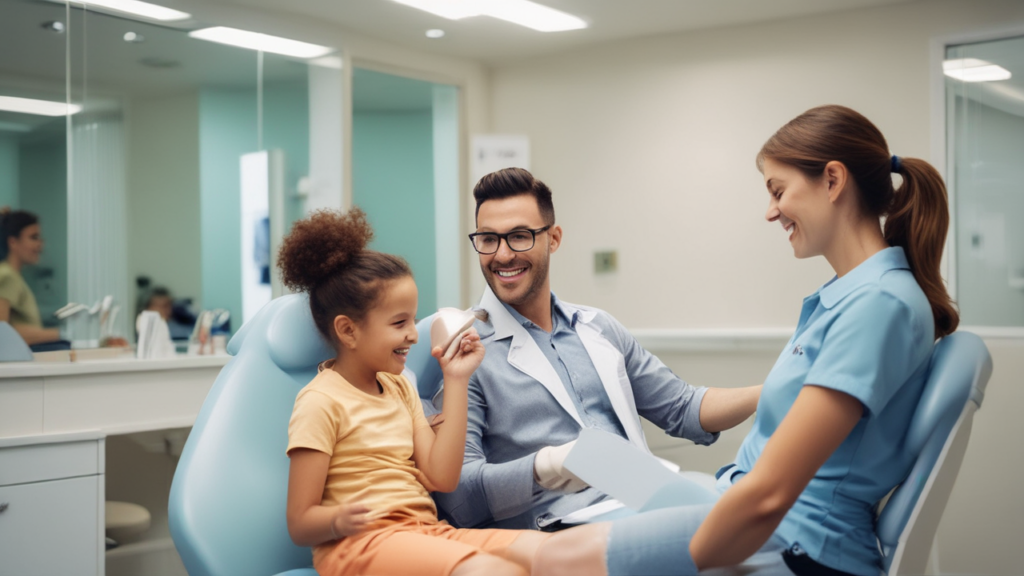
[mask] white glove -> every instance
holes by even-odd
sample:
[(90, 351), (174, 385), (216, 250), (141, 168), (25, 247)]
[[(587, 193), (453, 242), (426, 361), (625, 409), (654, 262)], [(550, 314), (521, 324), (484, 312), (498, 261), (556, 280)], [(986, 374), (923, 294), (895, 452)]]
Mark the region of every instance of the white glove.
[(565, 459), (576, 442), (575, 440), (563, 445), (543, 448), (536, 454), (534, 466), (534, 480), (545, 489), (570, 493), (574, 493), (588, 487), (588, 484), (563, 467)]

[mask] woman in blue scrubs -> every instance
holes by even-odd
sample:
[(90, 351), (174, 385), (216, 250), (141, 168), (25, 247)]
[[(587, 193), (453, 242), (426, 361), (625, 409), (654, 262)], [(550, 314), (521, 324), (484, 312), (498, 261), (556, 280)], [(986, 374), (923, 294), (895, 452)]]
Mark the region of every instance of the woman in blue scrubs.
[[(882, 563), (873, 526), (875, 504), (908, 475), (913, 461), (899, 449), (923, 388), (934, 341), (956, 330), (959, 318), (940, 276), (939, 267), (949, 221), (946, 190), (938, 172), (924, 160), (892, 156), (881, 132), (863, 115), (842, 106), (823, 106), (808, 111), (786, 124), (765, 143), (757, 158), (770, 197), (766, 219), (783, 227), (798, 259), (824, 255), (837, 276), (804, 300), (796, 331), (765, 381), (753, 428), (742, 444), (735, 461), (718, 472), (719, 499), (713, 505), (662, 509), (607, 524), (597, 524), (555, 534), (543, 547), (535, 565), (546, 567), (542, 574), (682, 575), (712, 568), (739, 565), (762, 574), (878, 576)], [(902, 183), (894, 190), (892, 173), (900, 175)]]

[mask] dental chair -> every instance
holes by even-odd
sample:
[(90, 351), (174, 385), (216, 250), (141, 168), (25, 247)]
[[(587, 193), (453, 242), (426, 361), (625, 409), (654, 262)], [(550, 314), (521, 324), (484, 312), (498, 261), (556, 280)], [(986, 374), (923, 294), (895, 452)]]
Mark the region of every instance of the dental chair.
[[(315, 576), (310, 548), (293, 545), (287, 530), (286, 509), (289, 460), (286, 455), (287, 429), (296, 395), (315, 376), (318, 363), (334, 356), (334, 351), (322, 338), (314, 325), (306, 295), (287, 295), (271, 301), (232, 338), (227, 351), (235, 357), (221, 371), (205, 401), (185, 445), (172, 482), (169, 504), (169, 522), (173, 541), (190, 576)], [(440, 369), (429, 353), (429, 317), (418, 324), (421, 343), (411, 348), (407, 363), (430, 380), (432, 367), (440, 377)]]
[(968, 444), (974, 413), (981, 407), (985, 388), (992, 372), (992, 361), (986, 346), (978, 336), (967, 332), (956, 332), (940, 340), (933, 351), (929, 376), (908, 431), (905, 448), (909, 453), (918, 455), (908, 477), (892, 494), (881, 510), (876, 526), (876, 532), (883, 557), (883, 576), (913, 575), (924, 574), (938, 525), (957, 477)]

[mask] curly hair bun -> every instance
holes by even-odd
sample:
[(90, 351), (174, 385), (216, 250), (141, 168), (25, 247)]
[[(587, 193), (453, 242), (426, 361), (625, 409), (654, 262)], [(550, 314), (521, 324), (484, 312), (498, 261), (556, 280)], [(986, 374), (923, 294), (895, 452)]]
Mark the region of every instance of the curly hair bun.
[(290, 233), (284, 240), (279, 252), (278, 264), (281, 270), (284, 284), (292, 290), (309, 291), (350, 263), (355, 255), (363, 251), (373, 236), (373, 232), (364, 212), (358, 208), (353, 208), (346, 213), (332, 210), (318, 210), (307, 218), (295, 222)]

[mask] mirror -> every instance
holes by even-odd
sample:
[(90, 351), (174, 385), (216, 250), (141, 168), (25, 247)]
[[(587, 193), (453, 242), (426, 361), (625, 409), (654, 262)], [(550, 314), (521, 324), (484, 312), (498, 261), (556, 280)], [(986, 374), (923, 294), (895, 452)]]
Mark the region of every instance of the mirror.
[(39, 216), (45, 249), (37, 266), (24, 266), (21, 273), (35, 296), (45, 326), (53, 327), (58, 324), (52, 313), (67, 302), (67, 194), (66, 117), (59, 108), (66, 98), (65, 70), (66, 28), (65, 7), (58, 4), (17, 0), (0, 0), (0, 93), (0, 98), (23, 98), (57, 105), (57, 109), (31, 113), (10, 111), (17, 106), (0, 105), (0, 205), (31, 212)]
[[(340, 58), (322, 58), (315, 63), (192, 38), (188, 30), (148, 23), (57, 3), (0, 0), (0, 94), (70, 102), (82, 108), (71, 116), (48, 117), (0, 112), (0, 204), (38, 213), (47, 241), (43, 260), (26, 278), (37, 297), (43, 317), (54, 325), (53, 311), (71, 300), (91, 306), (110, 294), (121, 311), (112, 332), (134, 340), (134, 319), (155, 287), (168, 290), (178, 325), (171, 335), (188, 337), (189, 312), (215, 308), (229, 310), (232, 330), (243, 322), (243, 285), (254, 282), (265, 303), (274, 293), (273, 248), (293, 220), (312, 207), (341, 207), (342, 79)], [(264, 219), (275, 223), (267, 238), (242, 225), (242, 156), (265, 149), (277, 159), (276, 202), (267, 204)], [(98, 344), (96, 321), (77, 327), (74, 345), (80, 347)], [(64, 34), (44, 25), (55, 21), (64, 24)]]

